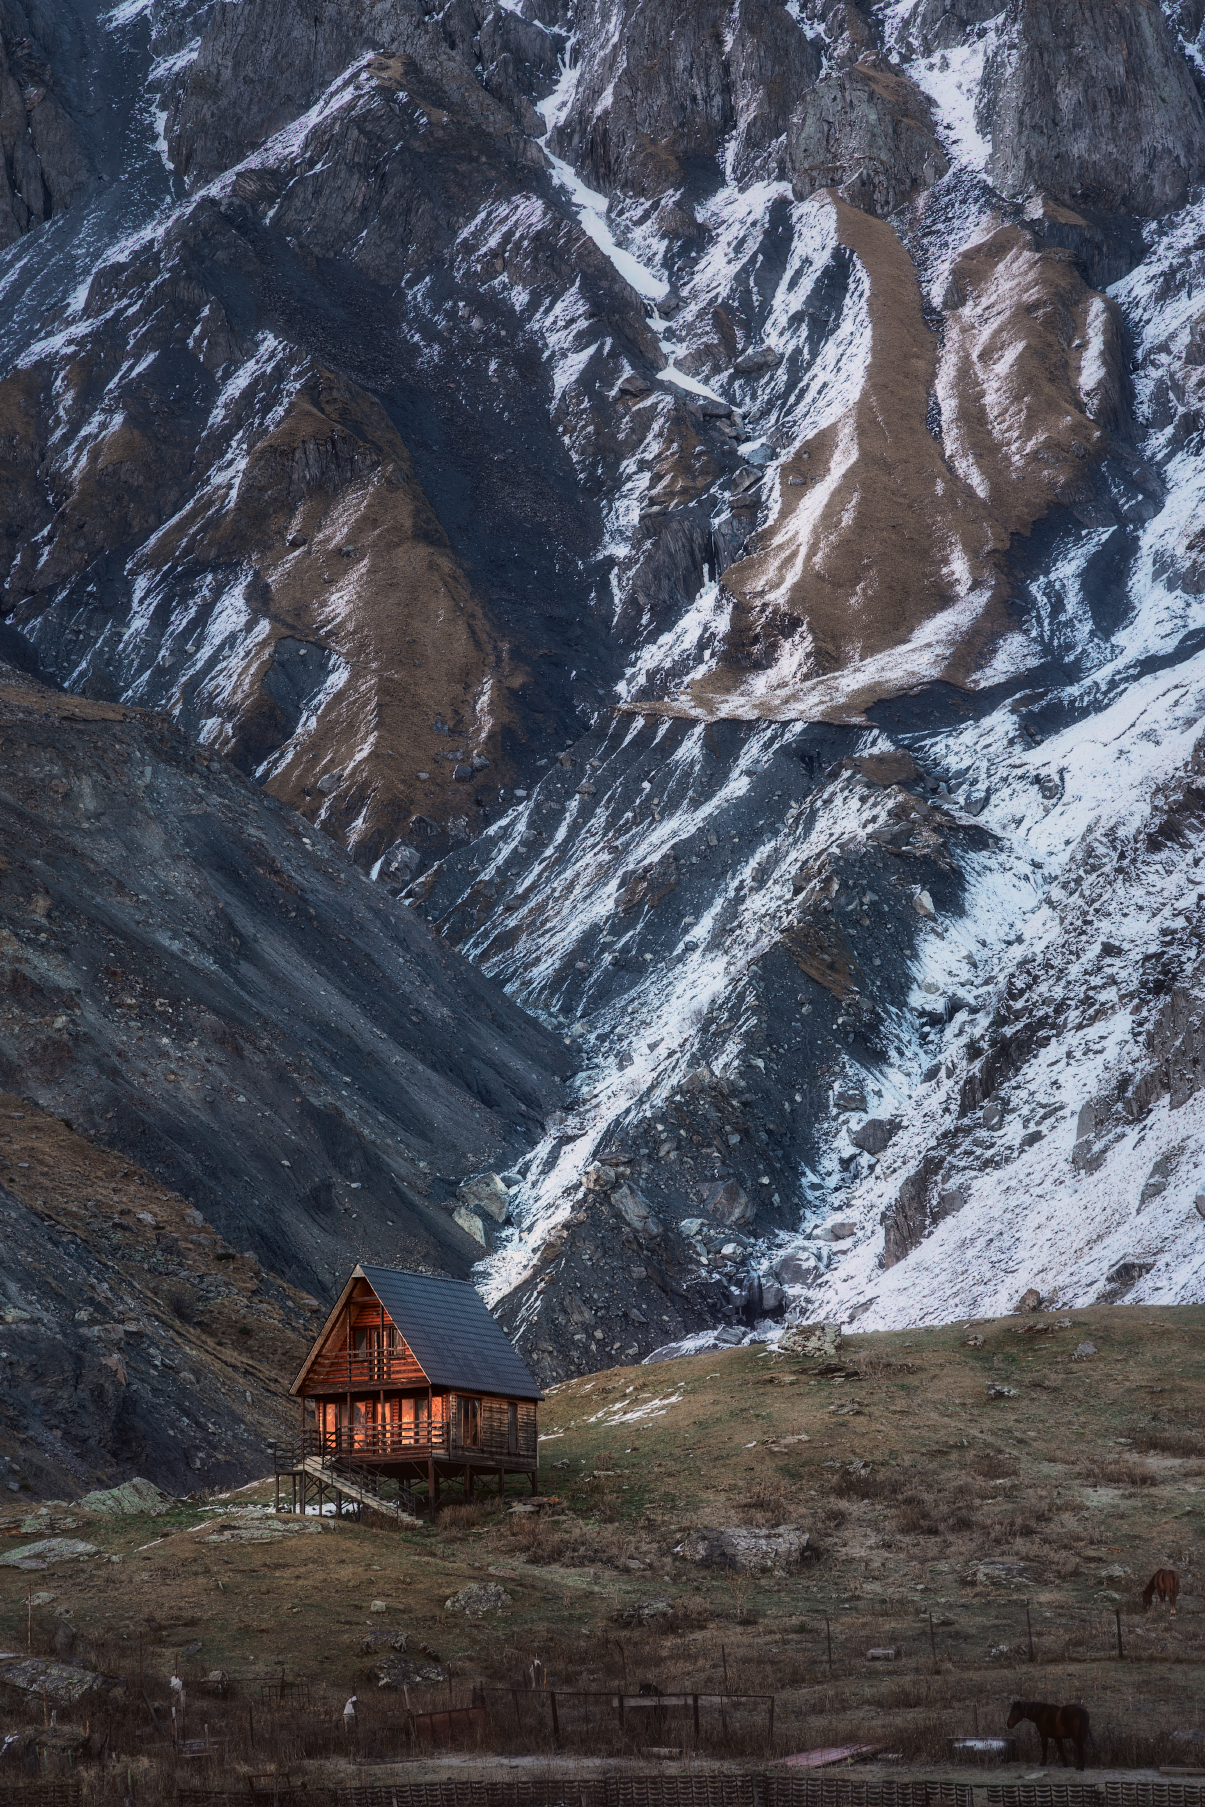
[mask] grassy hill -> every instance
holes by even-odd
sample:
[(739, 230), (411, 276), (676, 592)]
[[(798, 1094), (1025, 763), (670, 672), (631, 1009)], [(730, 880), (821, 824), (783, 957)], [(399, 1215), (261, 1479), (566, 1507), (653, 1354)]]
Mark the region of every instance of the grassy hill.
[[(34, 1583), (53, 1596), (33, 1617), (45, 1650), (60, 1612), (70, 1612), (79, 1643), (112, 1669), (130, 1668), (138, 1638), (160, 1699), (177, 1652), (194, 1680), (220, 1665), (234, 1678), (229, 1699), (205, 1709), (218, 1722), (277, 1664), (317, 1690), (308, 1729), (331, 1726), (350, 1686), (361, 1687), (361, 1739), (397, 1750), (401, 1698), (366, 1682), (368, 1638), (405, 1634), (408, 1655), (449, 1668), (440, 1687), (411, 1689), (411, 1704), (468, 1702), (471, 1687), (520, 1683), (536, 1658), (557, 1690), (635, 1688), (775, 1694), (774, 1749), (780, 1753), (848, 1739), (872, 1742), (897, 1764), (944, 1762), (948, 1735), (1000, 1733), (1012, 1698), (1084, 1699), (1093, 1714), (1096, 1766), (1192, 1762), (1194, 1746), (1174, 1733), (1202, 1729), (1202, 1480), (1205, 1475), (1205, 1308), (1108, 1308), (847, 1339), (836, 1359), (818, 1363), (745, 1347), (649, 1367), (619, 1369), (561, 1385), (542, 1409), (542, 1487), (558, 1497), (538, 1512), (504, 1511), (496, 1500), (446, 1504), (435, 1527), (276, 1520), (243, 1510), (272, 1496), (263, 1486), (159, 1521), (90, 1521), (85, 1534), (122, 1561), (73, 1565)], [(790, 1524), (809, 1533), (806, 1557), (783, 1573), (748, 1575), (698, 1565), (679, 1552), (697, 1527), (762, 1530)], [(763, 1721), (734, 1715), (703, 1742), (710, 1757), (768, 1756)], [(29, 1577), (0, 1568), (0, 1638), (24, 1646)], [(497, 1750), (551, 1746), (551, 1723), (494, 1713), (488, 1745)], [(1157, 1566), (1178, 1567), (1185, 1591), (1177, 1619), (1141, 1608), (1141, 1587)], [(639, 1734), (604, 1722), (581, 1734), (562, 1704), (564, 1740), (584, 1750), (638, 1750)], [(474, 1619), (444, 1603), (470, 1582), (501, 1586), (504, 1606)], [(1039, 1750), (1032, 1729), (1021, 1731), (1022, 1772), (1030, 1774)], [(301, 1752), (304, 1728), (281, 1722), (279, 1735)], [(689, 1752), (692, 1735), (672, 1726), (662, 1737)]]

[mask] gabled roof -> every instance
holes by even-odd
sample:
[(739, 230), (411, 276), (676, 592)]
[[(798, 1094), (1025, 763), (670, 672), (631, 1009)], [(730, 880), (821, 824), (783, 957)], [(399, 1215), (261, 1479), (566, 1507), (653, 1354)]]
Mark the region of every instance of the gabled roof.
[(360, 1278), (366, 1279), (433, 1386), (538, 1400), (545, 1397), (472, 1283), (384, 1267), (357, 1265), (306, 1360), (291, 1390), (295, 1395)]

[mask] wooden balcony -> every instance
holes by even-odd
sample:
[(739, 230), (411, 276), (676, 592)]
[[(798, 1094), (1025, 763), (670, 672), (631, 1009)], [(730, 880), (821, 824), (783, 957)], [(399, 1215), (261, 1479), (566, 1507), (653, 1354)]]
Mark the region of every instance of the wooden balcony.
[[(465, 1445), (454, 1435), (454, 1425), (438, 1421), (431, 1425), (423, 1421), (416, 1423), (389, 1423), (358, 1427), (352, 1435), (321, 1433), (309, 1426), (303, 1444), (290, 1451), (289, 1459), (300, 1465), (308, 1456), (337, 1466), (340, 1461), (364, 1465), (434, 1461), (495, 1471), (503, 1468), (518, 1472), (535, 1471), (539, 1459), (533, 1439), (531, 1447), (511, 1450), (488, 1438), (482, 1445)], [(281, 1444), (279, 1448), (283, 1459), (288, 1446)]]
[(381, 1348), (359, 1356), (345, 1351), (320, 1355), (306, 1377), (304, 1391), (307, 1395), (322, 1391), (343, 1392), (391, 1387), (419, 1388), (426, 1384), (424, 1376), (409, 1351), (395, 1353)]

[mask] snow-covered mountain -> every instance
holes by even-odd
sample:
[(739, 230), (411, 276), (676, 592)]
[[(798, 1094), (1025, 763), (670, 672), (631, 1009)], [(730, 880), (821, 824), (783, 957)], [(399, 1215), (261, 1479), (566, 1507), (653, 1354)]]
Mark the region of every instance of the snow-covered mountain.
[[(20, 14), (5, 0), (5, 119), (12, 225), (0, 263), (6, 648), (73, 690), (160, 707), (322, 827), (580, 1054), (576, 1104), (548, 1120), (500, 1226), (481, 1214), (482, 1286), (546, 1379), (716, 1329), (820, 1315), (882, 1325), (1003, 1309), (1032, 1286), (1050, 1301), (1199, 1298), (1204, 1277), (1196, 924), (1205, 638), (1205, 42), (1199, 7), (777, 0), (324, 1), (312, 18), (264, 0)], [(80, 149), (60, 198), (32, 206), (70, 133)], [(88, 94), (70, 74), (81, 41), (97, 75)]]

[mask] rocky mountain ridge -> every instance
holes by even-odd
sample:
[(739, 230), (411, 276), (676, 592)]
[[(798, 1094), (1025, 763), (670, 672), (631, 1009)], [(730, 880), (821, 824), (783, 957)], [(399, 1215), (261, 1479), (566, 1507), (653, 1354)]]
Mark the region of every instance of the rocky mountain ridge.
[[(873, 1327), (935, 1310), (1001, 1310), (1022, 1276), (998, 1255), (1003, 1218), (1036, 1254), (1026, 1282), (1078, 1302), (1128, 1282), (1133, 1297), (1195, 1298), (1201, 1246), (1191, 1202), (1195, 1084), (1147, 1077), (1197, 1011), (1191, 935), (1178, 914), (1156, 951), (1153, 901), (1191, 884), (1201, 628), (1205, 83), (1200, 8), (813, 4), (811, 0), (328, 3), (311, 23), (268, 0), (184, 7), (157, 0), (92, 24), (142, 66), (158, 124), (128, 150), (143, 213), (118, 235), (89, 193), (4, 255), (58, 315), (14, 313), (0, 365), (9, 650), (98, 706), (152, 705), (327, 834), (418, 917), (538, 1017), (522, 1121), (538, 1146), (461, 1132), (447, 1182), (514, 1160), (514, 1222), (476, 1221), (490, 1248), (481, 1283), (545, 1379), (714, 1329), (855, 1311)], [(1119, 1132), (1095, 1167), (1052, 1139), (1057, 1090)], [(1139, 1061), (1120, 1057), (1132, 1024), (1168, 1007), (1177, 1020)], [(1099, 913), (1139, 979), (1100, 985)], [(1153, 1146), (1168, 1168), (1151, 1214), (1127, 1176)], [(442, 1211), (437, 1259), (481, 1252)], [(1084, 1039), (1081, 986), (1111, 1029)], [(1104, 862), (1126, 861), (1105, 899)]]

